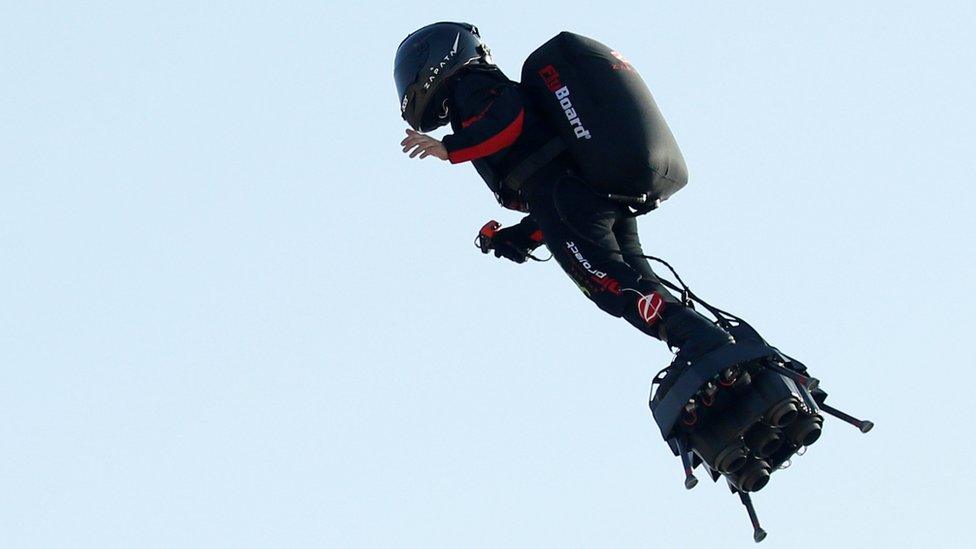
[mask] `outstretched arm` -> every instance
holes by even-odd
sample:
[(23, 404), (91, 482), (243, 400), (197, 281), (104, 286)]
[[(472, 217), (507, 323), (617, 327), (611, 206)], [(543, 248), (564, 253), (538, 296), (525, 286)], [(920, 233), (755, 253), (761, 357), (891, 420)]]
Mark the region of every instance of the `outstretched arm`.
[(458, 83), (455, 92), (455, 108), (462, 103), (468, 112), (477, 113), (462, 121), (461, 128), (441, 141), (410, 129), (406, 129), (407, 137), (400, 142), (404, 152), (414, 158), (418, 156), (422, 159), (430, 156), (456, 164), (488, 156), (513, 144), (523, 131), (524, 111), (522, 99), (516, 86), (509, 84), (501, 84), (494, 78), (475, 73), (462, 78)]
[(441, 160), (448, 160), (448, 153), (441, 141), (429, 136), (422, 134), (411, 129), (406, 129), (407, 137), (400, 143), (403, 148), (403, 153), (409, 153), (411, 159), (419, 154), (421, 159), (432, 156)]

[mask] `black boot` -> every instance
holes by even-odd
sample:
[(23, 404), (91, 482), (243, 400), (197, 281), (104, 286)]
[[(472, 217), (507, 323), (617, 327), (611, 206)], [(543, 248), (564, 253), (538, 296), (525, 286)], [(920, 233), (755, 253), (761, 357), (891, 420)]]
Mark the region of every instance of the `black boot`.
[(661, 338), (671, 347), (677, 347), (679, 350), (672, 364), (666, 369), (667, 373), (654, 394), (655, 400), (663, 397), (691, 362), (709, 352), (733, 342), (730, 335), (698, 312), (688, 307), (673, 306), (670, 311), (666, 311), (660, 329)]
[(673, 308), (665, 313), (661, 329), (662, 338), (668, 345), (679, 349), (678, 357), (686, 361), (693, 360), (721, 346), (732, 342), (731, 336), (722, 329), (692, 308), (682, 306)]

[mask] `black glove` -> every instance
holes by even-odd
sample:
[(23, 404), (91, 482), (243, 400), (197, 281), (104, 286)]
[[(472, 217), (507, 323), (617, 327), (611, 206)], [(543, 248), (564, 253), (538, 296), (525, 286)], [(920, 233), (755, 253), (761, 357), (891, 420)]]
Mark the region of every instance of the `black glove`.
[(523, 263), (527, 260), (530, 250), (524, 246), (524, 240), (523, 235), (518, 232), (519, 226), (515, 226), (501, 229), (497, 231), (492, 239), (492, 247), (496, 258), (503, 257), (517, 263)]
[(510, 227), (498, 229), (496, 223), (493, 227), (491, 222), (482, 229), (482, 234), (491, 239), (485, 241), (486, 246), (482, 246), (482, 251), (487, 253), (488, 249), (493, 249), (495, 257), (503, 257), (517, 263), (523, 263), (530, 257), (530, 253), (542, 243), (542, 236), (537, 225), (528, 215), (518, 224)]

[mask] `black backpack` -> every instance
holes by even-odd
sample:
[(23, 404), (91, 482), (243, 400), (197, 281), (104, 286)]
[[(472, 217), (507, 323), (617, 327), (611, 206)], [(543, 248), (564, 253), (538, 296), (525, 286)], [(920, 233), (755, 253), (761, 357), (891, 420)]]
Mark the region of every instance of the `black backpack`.
[(687, 167), (675, 140), (646, 85), (631, 64), (617, 52), (597, 41), (569, 32), (562, 32), (534, 51), (523, 64), (521, 85), (525, 96), (543, 113), (543, 117), (565, 144), (589, 185), (595, 190), (630, 202), (641, 213), (648, 211), (683, 187), (688, 179)]

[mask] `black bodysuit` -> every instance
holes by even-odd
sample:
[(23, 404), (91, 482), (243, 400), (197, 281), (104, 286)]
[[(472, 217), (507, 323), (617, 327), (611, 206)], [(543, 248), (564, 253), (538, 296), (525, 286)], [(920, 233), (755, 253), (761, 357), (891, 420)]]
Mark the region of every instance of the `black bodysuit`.
[(708, 351), (728, 341), (727, 334), (695, 311), (686, 307), (664, 287), (643, 256), (635, 219), (626, 207), (592, 191), (574, 171), (571, 160), (565, 153), (544, 165), (514, 189), (506, 185), (507, 176), (555, 137), (532, 105), (526, 102), (517, 84), (508, 80), (497, 69), (466, 72), (454, 85), (450, 110), (453, 135), (444, 136), (443, 142), (452, 163), (471, 161), (504, 207), (530, 212), (518, 225), (526, 235), (534, 234), (546, 245), (562, 268), (586, 296), (607, 313), (623, 318), (642, 331), (690, 354)]

